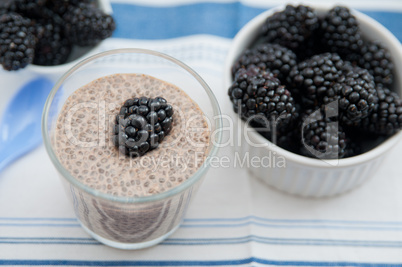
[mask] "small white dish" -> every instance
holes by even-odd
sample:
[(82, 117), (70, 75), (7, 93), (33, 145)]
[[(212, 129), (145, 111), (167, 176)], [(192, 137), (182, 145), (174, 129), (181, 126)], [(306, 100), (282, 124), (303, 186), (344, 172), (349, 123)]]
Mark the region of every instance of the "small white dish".
[[(358, 156), (337, 160), (322, 160), (310, 158), (290, 152), (275, 145), (266, 139), (254, 130), (245, 127), (245, 123), (239, 119), (235, 120), (239, 122), (240, 136), (241, 144), (238, 145), (236, 153), (240, 153), (243, 158), (246, 154), (249, 159), (255, 157), (260, 159), (265, 157), (271, 161), (271, 166), (253, 165), (248, 163), (248, 171), (269, 185), (281, 191), (291, 194), (306, 197), (328, 197), (343, 193), (355, 188), (371, 177), (378, 168), (388, 153), (402, 137), (402, 131), (389, 138), (384, 142), (371, 150)], [(278, 11), (283, 10), (286, 6), (280, 6), (264, 12), (247, 23), (234, 38), (225, 63), (224, 81), (225, 91), (232, 85), (231, 67), (240, 54), (254, 42), (258, 35), (260, 29), (267, 17)], [(378, 22), (361, 12), (351, 9), (359, 22), (364, 37), (372, 41), (379, 40), (386, 46), (391, 54), (395, 67), (395, 74), (402, 74), (402, 48), (400, 43), (394, 35)], [(316, 5), (309, 5), (315, 9), (319, 17), (334, 6), (332, 5)], [(401, 96), (402, 94), (402, 75), (395, 75), (395, 84)], [(228, 96), (225, 105), (232, 118), (239, 118), (234, 112)], [(284, 162), (284, 166), (272, 166), (274, 160)], [(248, 141), (245, 137), (247, 131)]]

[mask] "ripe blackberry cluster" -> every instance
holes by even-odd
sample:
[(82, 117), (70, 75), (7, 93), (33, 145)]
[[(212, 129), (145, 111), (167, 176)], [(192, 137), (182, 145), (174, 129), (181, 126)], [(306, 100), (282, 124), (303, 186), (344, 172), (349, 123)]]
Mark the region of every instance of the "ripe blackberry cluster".
[(262, 44), (250, 49), (247, 49), (235, 63), (232, 68), (232, 72), (233, 76), (240, 68), (246, 68), (251, 65), (255, 65), (262, 69), (270, 70), (279, 80), (283, 82), (290, 71), (297, 63), (297, 59), (295, 53), (289, 49), (277, 44), (264, 43)]
[(303, 155), (326, 159), (334, 159), (343, 158), (347, 153), (346, 149), (349, 141), (346, 137), (346, 134), (341, 125), (337, 123), (336, 118), (334, 121), (331, 117), (327, 117), (325, 111), (320, 109), (315, 110), (307, 110), (302, 114), (299, 127), (301, 129), (299, 137), (303, 144), (300, 151)]
[(382, 135), (391, 135), (398, 131), (398, 130), (402, 128), (402, 101), (397, 93), (390, 90), (386, 88), (379, 87), (377, 89), (379, 102), (374, 106), (374, 111), (367, 117), (363, 119), (361, 125), (363, 130), (377, 134)]
[(387, 87), (392, 86), (393, 82), (393, 73), (392, 71), (394, 67), (391, 57), (390, 53), (377, 42), (366, 42), (357, 53), (350, 53), (345, 59), (350, 61), (355, 65), (359, 66), (362, 68), (367, 69), (374, 78), (376, 84), (378, 85)]
[[(282, 11), (276, 12), (266, 20), (254, 45), (244, 51), (232, 66), (233, 83), (229, 90), (229, 95), (235, 111), (245, 121), (258, 114), (257, 119), (253, 119), (251, 126), (258, 127), (265, 121), (270, 121), (272, 108), (277, 108), (281, 100), (288, 100), (279, 106), (287, 105), (284, 123), (274, 132), (259, 132), (265, 137), (279, 146), (292, 152), (307, 156), (328, 159), (351, 157), (371, 149), (402, 128), (402, 101), (397, 93), (391, 90), (395, 87), (393, 79), (393, 65), (389, 51), (380, 42), (372, 42), (364, 39), (357, 20), (348, 8), (340, 6), (334, 7), (321, 17), (317, 16), (314, 10), (306, 6), (288, 6)], [(279, 118), (282, 113), (276, 112), (273, 117)], [(266, 97), (270, 94), (276, 97)]]
[(81, 46), (91, 46), (95, 45), (105, 38), (110, 37), (115, 27), (113, 19), (110, 15), (105, 14), (100, 10), (92, 5), (81, 3), (76, 6), (74, 5), (70, 5), (62, 17), (66, 24), (65, 27), (65, 34), (72, 43)]
[(338, 84), (333, 87), (339, 88), (339, 108), (341, 121), (346, 125), (350, 126), (353, 125), (358, 126), (362, 119), (368, 116), (374, 110), (374, 106), (378, 101), (377, 91), (375, 87), (374, 79), (373, 78), (366, 69), (355, 67), (343, 75), (338, 79)]
[(16, 13), (11, 12), (0, 15), (0, 62), (4, 69), (11, 71), (23, 68), (32, 62), (34, 55), (34, 50), (36, 42), (33, 29), (31, 26), (31, 21)]
[(172, 128), (173, 118), (173, 108), (164, 98), (160, 97), (152, 98), (140, 97), (126, 100), (119, 113), (116, 117), (116, 122), (112, 139), (116, 147), (118, 147), (120, 153), (133, 157), (141, 156), (150, 151), (158, 147), (159, 143), (169, 134)]
[(301, 100), (304, 105), (308, 107), (320, 106), (320, 105), (328, 103), (337, 99), (338, 97), (338, 93), (335, 89), (334, 85), (342, 74), (342, 70), (347, 67), (338, 54), (328, 53), (316, 55), (306, 60), (301, 62), (291, 70), (287, 78), (288, 82), (293, 93), (301, 96)]
[(68, 39), (64, 37), (63, 29), (57, 24), (55, 24), (48, 20), (42, 20), (44, 21), (39, 21), (35, 24), (36, 28), (36, 33), (39, 37), (36, 45), (35, 54), (34, 58), (33, 63), (37, 65), (50, 66), (62, 64), (67, 61), (71, 51), (72, 47), (71, 43)]
[(44, 10), (46, 4), (46, 0), (14, 0), (10, 2), (9, 1), (8, 10), (10, 11), (18, 13), (26, 17), (38, 17), (45, 13)]
[(342, 56), (345, 56), (352, 53), (359, 51), (363, 43), (361, 33), (356, 19), (350, 12), (348, 8), (340, 6), (336, 6), (327, 13), (324, 18), (321, 24), (321, 28), (323, 35), (323, 42), (329, 50), (331, 52), (337, 53)]
[(0, 15), (4, 17), (1, 23), (0, 32), (1, 39), (4, 48), (8, 45), (8, 49), (1, 49), (0, 54), (1, 62), (5, 70), (17, 70), (31, 63), (48, 66), (57, 65), (65, 63), (68, 59), (72, 50), (73, 45), (82, 46), (92, 46), (104, 39), (110, 37), (115, 28), (115, 22), (111, 16), (103, 13), (96, 5), (96, 1), (88, 0), (81, 1), (75, 0), (10, 0), (0, 6)]
[(229, 89), (229, 96), (233, 104), (234, 111), (240, 115), (243, 119), (265, 128), (271, 132), (274, 128), (280, 132), (285, 132), (290, 127), (297, 117), (297, 110), (292, 95), (280, 82), (272, 73), (252, 65), (247, 68), (240, 68), (236, 73), (234, 82)]
[(297, 50), (301, 44), (307, 40), (318, 27), (318, 18), (315, 12), (309, 7), (301, 5), (295, 7), (288, 4), (283, 12), (277, 12), (267, 19), (263, 25), (261, 32), (267, 43), (277, 43), (289, 48)]

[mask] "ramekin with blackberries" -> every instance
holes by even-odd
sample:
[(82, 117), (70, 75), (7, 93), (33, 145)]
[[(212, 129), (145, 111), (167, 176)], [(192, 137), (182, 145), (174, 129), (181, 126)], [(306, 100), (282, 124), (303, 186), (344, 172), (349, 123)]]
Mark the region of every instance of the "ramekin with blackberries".
[(89, 54), (94, 53), (101, 41), (111, 36), (116, 27), (115, 21), (111, 15), (111, 8), (108, 0), (5, 0), (0, 5), (0, 63), (3, 69), (9, 71), (16, 71), (29, 67), (32, 72), (55, 72), (62, 73)]
[(353, 189), (372, 176), (384, 158), (401, 137), (402, 119), (402, 101), (400, 97), (402, 84), (402, 79), (398, 74), (402, 73), (402, 51), (400, 42), (383, 26), (368, 16), (345, 6), (307, 5), (300, 4), (282, 6), (266, 11), (246, 24), (235, 37), (227, 57), (225, 69), (225, 86), (228, 93), (227, 109), (240, 123), (242, 141), (237, 152), (248, 158), (259, 157), (269, 157), (284, 161), (280, 166), (253, 166), (249, 164), (249, 171), (273, 187), (291, 194), (309, 197), (333, 196)]

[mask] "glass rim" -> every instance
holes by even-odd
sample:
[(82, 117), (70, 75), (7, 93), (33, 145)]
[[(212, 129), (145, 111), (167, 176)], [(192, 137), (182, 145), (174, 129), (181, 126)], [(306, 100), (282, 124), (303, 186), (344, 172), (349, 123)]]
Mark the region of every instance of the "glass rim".
[(215, 130), (222, 128), (222, 124), (221, 111), (217, 100), (214, 94), (208, 85), (199, 74), (186, 64), (175, 58), (166, 54), (152, 50), (137, 48), (124, 48), (105, 51), (86, 58), (77, 63), (61, 76), (53, 87), (46, 101), (42, 115), (42, 136), (46, 150), (53, 164), (57, 170), (69, 183), (90, 194), (108, 201), (118, 202), (123, 204), (134, 203), (143, 203), (152, 202), (168, 198), (178, 194), (190, 187), (201, 178), (210, 166), (211, 157), (215, 156), (218, 150), (217, 144), (221, 143), (222, 135), (222, 131), (217, 131), (215, 142), (211, 142), (211, 148), (204, 162), (198, 170), (194, 173), (185, 181), (177, 186), (170, 189), (164, 192), (148, 196), (134, 197), (130, 197), (116, 196), (99, 191), (84, 184), (77, 179), (66, 170), (57, 157), (53, 149), (48, 132), (48, 118), (50, 106), (57, 92), (66, 79), (78, 69), (90, 62), (103, 57), (118, 54), (146, 54), (162, 58), (171, 62), (185, 70), (196, 79), (206, 92), (211, 103), (215, 120)]

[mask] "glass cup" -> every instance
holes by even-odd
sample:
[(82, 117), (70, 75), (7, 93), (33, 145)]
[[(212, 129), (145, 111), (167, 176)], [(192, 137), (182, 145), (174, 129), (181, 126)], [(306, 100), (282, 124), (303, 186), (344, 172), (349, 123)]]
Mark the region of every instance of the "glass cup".
[[(212, 91), (199, 75), (189, 67), (180, 61), (162, 53), (143, 49), (118, 49), (97, 54), (82, 61), (65, 73), (53, 88), (46, 102), (42, 119), (42, 132), (45, 146), (51, 160), (60, 175), (67, 193), (71, 200), (78, 220), (84, 229), (92, 236), (99, 241), (110, 246), (123, 249), (138, 249), (154, 245), (164, 240), (178, 228), (188, 207), (190, 200), (199, 187), (210, 165), (210, 160), (217, 152), (219, 143), (221, 139), (221, 118), (218, 103)], [(102, 77), (123, 73), (145, 74), (174, 85), (181, 89), (198, 105), (207, 124), (206, 130), (209, 136), (202, 164), (185, 180), (176, 186), (158, 193), (147, 195), (131, 196), (107, 193), (80, 180), (77, 174), (69, 168), (67, 161), (58, 154), (59, 145), (55, 134), (59, 126), (58, 119), (64, 105), (76, 90)], [(98, 126), (105, 124), (105, 131), (99, 130), (97, 142), (80, 142), (68, 144), (69, 153), (68, 157), (74, 158), (78, 156), (76, 152), (87, 144), (89, 154), (92, 149), (101, 153), (103, 147), (112, 143), (107, 126), (107, 119), (116, 118), (116, 114), (109, 111), (108, 107), (123, 103), (105, 103), (105, 100), (92, 98), (90, 103), (83, 103), (93, 107), (94, 115)], [(128, 157), (118, 152), (116, 147), (116, 152), (109, 157)], [(135, 183), (136, 171), (130, 169), (130, 173)], [(174, 117), (181, 113), (176, 110)], [(99, 171), (92, 174), (99, 176)], [(86, 163), (84, 159), (82, 163), (84, 167)], [(72, 136), (78, 133), (70, 132)], [(93, 170), (88, 168), (87, 172)]]

